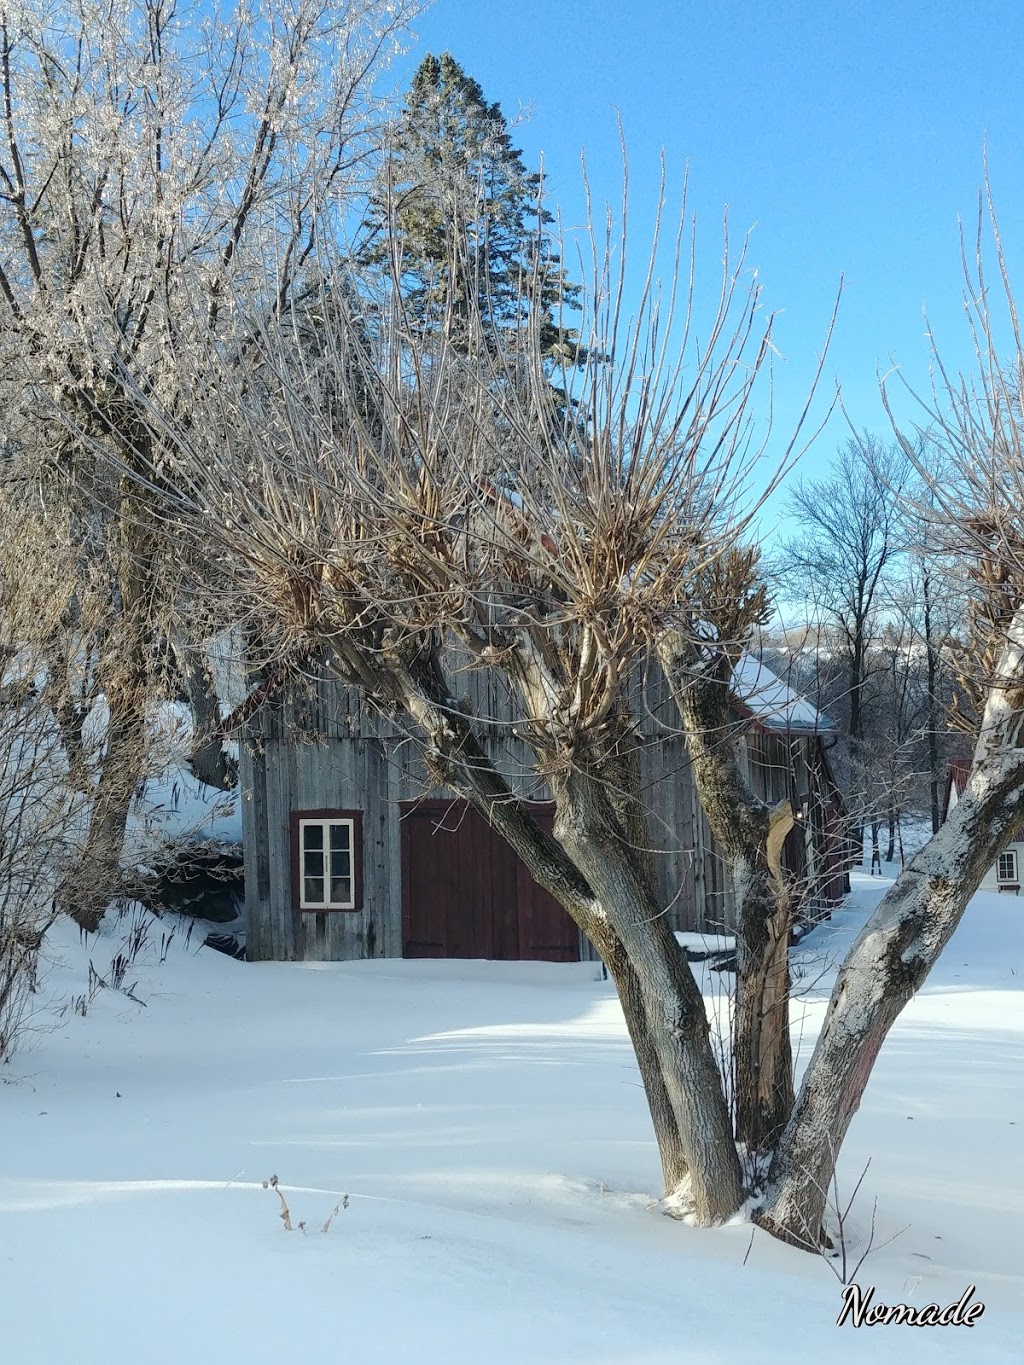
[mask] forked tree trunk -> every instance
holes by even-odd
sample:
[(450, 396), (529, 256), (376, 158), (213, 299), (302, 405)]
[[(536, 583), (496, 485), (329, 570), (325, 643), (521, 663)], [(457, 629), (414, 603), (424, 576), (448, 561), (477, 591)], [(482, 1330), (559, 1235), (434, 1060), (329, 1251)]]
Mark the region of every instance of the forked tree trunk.
[(647, 873), (619, 823), (600, 779), (571, 773), (556, 793), (555, 840), (543, 833), (483, 751), (469, 718), (458, 709), (434, 651), (424, 649), (401, 666), (392, 658), (385, 671), (366, 653), (332, 643), (336, 650), (331, 664), (345, 681), (359, 683), (404, 712), (425, 735), (428, 767), (447, 785), (473, 803), (528, 867), (535, 881), (557, 899), (606, 958), (619, 993), (646, 1092), (658, 1143), (667, 1195), (678, 1196), (701, 1226), (720, 1222), (739, 1209), (743, 1196), (740, 1168), (702, 996), (651, 889)]
[(850, 1123), (859, 1106), (880, 1047), (905, 1004), (922, 985), (992, 863), (1024, 815), (1024, 750), (1020, 749), (1024, 702), (1024, 607), (1013, 618), (1005, 648), (990, 689), (969, 785), (937, 834), (908, 865), (862, 931), (843, 964), (792, 1116), (773, 1159), (766, 1198), (757, 1220), (773, 1234), (795, 1245), (817, 1250), (822, 1240), (829, 1191), (836, 1161)]

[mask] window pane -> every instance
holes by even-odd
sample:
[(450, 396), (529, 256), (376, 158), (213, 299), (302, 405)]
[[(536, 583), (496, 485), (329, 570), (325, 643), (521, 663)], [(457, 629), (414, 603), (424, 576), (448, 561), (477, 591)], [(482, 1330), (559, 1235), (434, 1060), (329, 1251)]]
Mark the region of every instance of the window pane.
[(323, 849), (323, 825), (310, 823), (303, 826), (303, 841), (305, 849)]
[(303, 868), (305, 876), (324, 877), (324, 855), (322, 851), (316, 850), (307, 850), (304, 856), (304, 864)]
[(331, 903), (344, 906), (351, 904), (351, 882), (348, 876), (331, 876)]
[(351, 859), (347, 850), (338, 851), (331, 851), (330, 858), (331, 877), (349, 877), (351, 873)]
[(349, 851), (351, 840), (351, 826), (347, 823), (333, 823), (330, 827), (330, 851)]
[(306, 876), (304, 880), (303, 905), (315, 905), (324, 903), (324, 877)]

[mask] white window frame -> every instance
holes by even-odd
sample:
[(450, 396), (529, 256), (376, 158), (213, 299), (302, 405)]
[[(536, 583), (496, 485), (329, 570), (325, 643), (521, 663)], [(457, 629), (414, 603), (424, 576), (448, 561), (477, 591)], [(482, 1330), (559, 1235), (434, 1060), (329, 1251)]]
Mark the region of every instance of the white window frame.
[[(298, 821), (298, 854), (299, 860), (298, 879), (299, 909), (303, 911), (315, 911), (353, 910), (357, 908), (356, 841), (356, 821), (350, 817), (324, 817), (310, 818), (300, 817)], [(326, 861), (330, 858), (330, 832), (332, 827), (345, 826), (348, 831), (348, 843), (350, 896), (345, 902), (328, 899), (315, 902), (307, 899), (305, 893), (306, 874), (305, 869), (305, 831), (313, 826), (323, 829), (323, 853)], [(324, 862), (324, 890), (328, 894), (331, 880), (329, 861)]]
[[(1000, 853), (997, 860), (997, 883), (1001, 885), (1014, 885), (1019, 883), (1018, 870), (1018, 857), (1016, 849), (1008, 849)], [(1011, 860), (1012, 871), (1009, 876), (1003, 874), (1003, 859)]]

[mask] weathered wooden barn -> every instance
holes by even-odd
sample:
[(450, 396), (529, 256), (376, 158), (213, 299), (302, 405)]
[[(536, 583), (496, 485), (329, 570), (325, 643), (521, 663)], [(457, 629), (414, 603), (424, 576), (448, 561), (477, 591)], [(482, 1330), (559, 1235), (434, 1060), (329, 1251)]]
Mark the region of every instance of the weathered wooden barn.
[[(469, 805), (431, 784), (414, 741), (365, 704), (359, 693), (329, 680), (265, 700), (242, 730), (241, 760), (248, 958), (259, 960), (345, 960), (379, 957), (447, 957), (570, 961), (593, 953), (562, 908), (537, 885), (509, 847)], [(736, 674), (736, 707), (748, 780), (769, 803), (791, 798), (799, 818), (786, 843), (784, 864), (807, 885), (806, 907), (820, 914), (843, 895), (842, 804), (827, 760), (834, 726), (758, 663), (746, 658)], [(661, 895), (672, 925), (682, 931), (727, 932), (733, 920), (731, 891), (695, 791), (683, 740), (674, 727), (674, 707), (663, 678), (656, 673), (644, 682), (642, 779), (649, 806)], [(529, 751), (511, 734), (515, 711), (498, 674), (473, 672), (464, 680), (475, 714), (495, 718), (486, 735), (491, 755), (522, 797), (536, 802), (539, 820), (553, 818), (547, 790), (530, 765)]]

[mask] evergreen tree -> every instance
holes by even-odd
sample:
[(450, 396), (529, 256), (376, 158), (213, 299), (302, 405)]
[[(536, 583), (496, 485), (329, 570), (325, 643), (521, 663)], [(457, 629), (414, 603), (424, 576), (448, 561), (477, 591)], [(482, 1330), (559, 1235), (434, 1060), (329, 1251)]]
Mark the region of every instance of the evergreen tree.
[(576, 303), (580, 289), (568, 281), (548, 231), (552, 218), (542, 205), (542, 175), (526, 169), (521, 151), (514, 147), (499, 105), (487, 103), (480, 85), (446, 52), (439, 57), (427, 54), (416, 73), (402, 112), (392, 128), (389, 150), (370, 209), (371, 244), (364, 257), (368, 262), (387, 265), (397, 245), (400, 283), (407, 310), (426, 327), (447, 327), (455, 340), (474, 312), (492, 337), (519, 329), (529, 316), (540, 327), (543, 351), (548, 358), (578, 361), (576, 333), (558, 325), (562, 305)]

